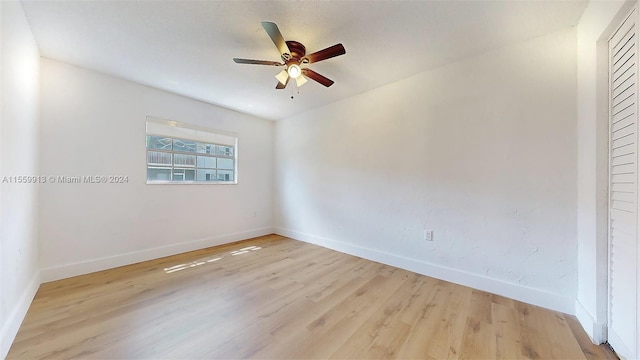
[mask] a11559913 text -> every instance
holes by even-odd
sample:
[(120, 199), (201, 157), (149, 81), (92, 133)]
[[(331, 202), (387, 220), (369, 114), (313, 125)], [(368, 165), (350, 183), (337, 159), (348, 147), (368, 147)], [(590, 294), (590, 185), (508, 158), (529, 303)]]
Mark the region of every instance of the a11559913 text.
[(61, 175), (51, 176), (30, 176), (25, 175), (21, 176), (6, 176), (2, 177), (2, 184), (121, 184), (129, 182), (128, 176), (116, 175), (94, 175), (72, 176), (65, 176)]

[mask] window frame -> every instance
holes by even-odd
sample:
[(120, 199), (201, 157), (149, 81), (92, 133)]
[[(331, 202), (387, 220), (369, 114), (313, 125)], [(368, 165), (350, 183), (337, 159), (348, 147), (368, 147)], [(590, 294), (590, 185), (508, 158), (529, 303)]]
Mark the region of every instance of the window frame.
[[(145, 180), (147, 185), (237, 185), (239, 176), (238, 161), (238, 135), (235, 133), (188, 124), (167, 120), (147, 116), (145, 127), (145, 140), (150, 136), (157, 136), (171, 139), (172, 146), (170, 150), (145, 147), (144, 155), (145, 157)], [(187, 168), (194, 170), (194, 180), (149, 180), (149, 151), (160, 153), (171, 154), (171, 165), (162, 167), (159, 163), (157, 167), (170, 168), (171, 177), (173, 178), (175, 169), (182, 169), (188, 167), (182, 166), (175, 167), (174, 154), (189, 155), (195, 156), (195, 166)], [(206, 141), (179, 136), (175, 136), (150, 132), (147, 123), (153, 123), (203, 132), (231, 137), (235, 140), (233, 145), (223, 144), (217, 143), (213, 141)], [(210, 181), (197, 181), (198, 169), (205, 170), (214, 170), (216, 180), (218, 170), (227, 171), (233, 171), (233, 181), (222, 181), (218, 180)], [(198, 153), (198, 142), (207, 145), (224, 146), (233, 148), (233, 156), (229, 156), (218, 153), (217, 149), (212, 153)], [(187, 152), (173, 149), (174, 140), (193, 142), (197, 143), (195, 152)], [(198, 162), (198, 156), (201, 156), (216, 159), (216, 168), (200, 168), (197, 166)], [(219, 169), (217, 165), (217, 158), (228, 159), (233, 159), (233, 169)]]

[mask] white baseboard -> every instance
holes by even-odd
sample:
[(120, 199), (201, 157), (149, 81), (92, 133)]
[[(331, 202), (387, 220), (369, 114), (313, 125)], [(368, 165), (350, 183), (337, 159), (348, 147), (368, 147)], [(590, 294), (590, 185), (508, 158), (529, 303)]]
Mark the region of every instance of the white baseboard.
[(41, 269), (41, 278), (42, 282), (48, 282), (71, 277), (131, 264), (186, 252), (219, 245), (265, 235), (272, 234), (275, 230), (270, 227), (257, 229), (235, 233), (221, 235), (213, 237), (148, 249), (112, 256), (47, 268)]
[(2, 325), (0, 333), (0, 359), (5, 359), (28, 310), (38, 290), (41, 283), (40, 272), (37, 271), (32, 277), (27, 287), (24, 291), (17, 304)]
[(622, 360), (628, 360), (637, 359), (637, 356), (628, 348), (625, 345), (616, 332), (611, 329), (608, 334), (609, 343), (614, 349), (617, 356)]
[(279, 227), (274, 227), (275, 233), (283, 236), (310, 243), (338, 251), (400, 268), (432, 277), (511, 298), (516, 300), (573, 315), (575, 314), (575, 299), (539, 289), (532, 288), (451, 268), (376, 250), (300, 232)]
[(579, 300), (576, 300), (575, 305), (575, 315), (585, 331), (591, 340), (595, 344), (601, 344), (607, 340), (607, 328), (606, 324), (598, 324), (590, 313)]

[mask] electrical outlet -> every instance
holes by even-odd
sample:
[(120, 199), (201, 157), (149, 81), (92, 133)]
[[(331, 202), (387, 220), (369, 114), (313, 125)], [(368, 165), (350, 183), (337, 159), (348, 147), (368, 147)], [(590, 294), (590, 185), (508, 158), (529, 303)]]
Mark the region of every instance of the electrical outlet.
[(429, 230), (425, 228), (424, 231), (424, 240), (429, 241), (433, 241), (433, 230)]

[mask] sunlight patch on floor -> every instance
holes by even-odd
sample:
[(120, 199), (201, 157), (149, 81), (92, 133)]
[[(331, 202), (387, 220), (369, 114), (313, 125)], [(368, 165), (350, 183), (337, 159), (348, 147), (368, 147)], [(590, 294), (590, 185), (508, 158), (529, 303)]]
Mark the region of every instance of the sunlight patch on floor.
[[(165, 268), (164, 267), (164, 271), (168, 274), (187, 269), (192, 268), (210, 263), (213, 263), (220, 260), (225, 257), (215, 257), (217, 258), (206, 259), (208, 260), (203, 259), (187, 263), (180, 264)], [(255, 251), (262, 249), (261, 247), (257, 246), (246, 247), (241, 249), (235, 250), (230, 252), (231, 256), (235, 256)]]

